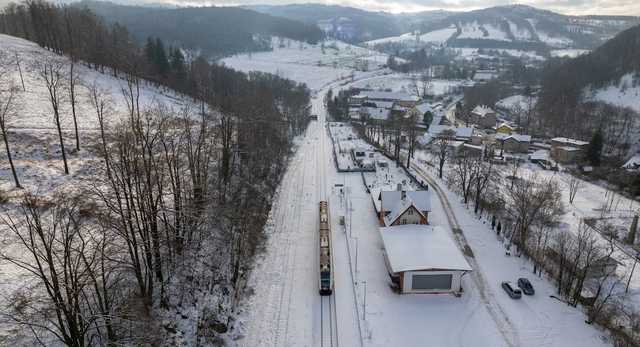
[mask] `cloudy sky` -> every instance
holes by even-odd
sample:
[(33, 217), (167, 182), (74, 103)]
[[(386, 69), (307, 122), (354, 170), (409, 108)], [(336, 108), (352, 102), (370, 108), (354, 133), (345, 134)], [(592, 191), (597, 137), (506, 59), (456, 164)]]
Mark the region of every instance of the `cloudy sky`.
[[(452, 10), (469, 10), (499, 5), (508, 5), (516, 2), (505, 0), (309, 0), (228, 0), (121, 0), (121, 2), (159, 2), (189, 6), (212, 5), (224, 6), (235, 5), (276, 4), (301, 3), (308, 2), (342, 5), (356, 7), (368, 10), (397, 12), (410, 12), (441, 9)], [(566, 14), (574, 14), (578, 15), (591, 14), (630, 15), (640, 16), (640, 0), (524, 0), (517, 3), (534, 6)]]

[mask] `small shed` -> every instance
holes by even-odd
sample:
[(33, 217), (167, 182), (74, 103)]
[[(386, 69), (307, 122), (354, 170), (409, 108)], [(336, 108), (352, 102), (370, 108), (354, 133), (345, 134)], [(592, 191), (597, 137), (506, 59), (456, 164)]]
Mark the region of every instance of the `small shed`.
[(439, 226), (417, 225), (407, 224), (380, 228), (384, 249), (385, 262), (392, 281), (403, 294), (412, 293), (449, 293), (458, 294), (462, 292), (462, 276), (473, 270), (448, 232)]

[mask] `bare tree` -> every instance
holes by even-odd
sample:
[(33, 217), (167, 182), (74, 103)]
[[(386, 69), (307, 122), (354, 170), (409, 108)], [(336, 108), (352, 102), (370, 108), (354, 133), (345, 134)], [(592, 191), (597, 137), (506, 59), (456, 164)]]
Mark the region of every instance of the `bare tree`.
[(407, 137), (407, 150), (408, 148), (406, 167), (408, 168), (410, 167), (411, 159), (414, 157), (417, 137), (418, 136), (418, 132), (416, 128), (416, 124), (418, 121), (418, 113), (411, 109), (408, 113), (405, 119), (405, 125)]
[(480, 209), (481, 204), (484, 200), (484, 194), (496, 180), (496, 172), (493, 166), (493, 162), (491, 160), (485, 161), (479, 159), (476, 164), (474, 168), (475, 172), (473, 185), (474, 185), (474, 195), (475, 202), (474, 209), (474, 213), (478, 213)]
[[(42, 343), (43, 334), (47, 333), (54, 336), (61, 342), (68, 346), (85, 346), (91, 339), (91, 335), (101, 333), (102, 328), (94, 329), (97, 320), (101, 319), (99, 314), (94, 314), (92, 297), (93, 281), (98, 275), (93, 271), (96, 259), (94, 245), (85, 236), (91, 234), (83, 222), (80, 211), (79, 200), (57, 197), (49, 202), (26, 193), (20, 207), (20, 219), (14, 220), (9, 214), (1, 217), (1, 221), (16, 241), (22, 252), (2, 253), (0, 258), (12, 264), (34, 278), (38, 285), (27, 295), (32, 297), (23, 300), (7, 314), (16, 323), (27, 327), (33, 332), (37, 340)], [(43, 299), (37, 300), (41, 295)]]
[(13, 160), (8, 137), (8, 119), (15, 114), (16, 106), (17, 90), (13, 83), (8, 76), (8, 71), (6, 68), (6, 57), (0, 52), (0, 130), (2, 134), (7, 156), (16, 188), (21, 188)]
[(443, 174), (443, 170), (445, 163), (451, 154), (451, 150), (450, 146), (452, 142), (455, 138), (455, 132), (452, 130), (446, 130), (441, 132), (435, 140), (435, 146), (436, 154), (438, 158), (438, 169), (439, 167), (438, 175), (442, 180)]
[(80, 151), (80, 142), (76, 110), (77, 106), (77, 97), (76, 88), (79, 82), (79, 78), (75, 71), (76, 62), (75, 61), (75, 56), (70, 59), (68, 80), (69, 84), (69, 100), (71, 105), (72, 117), (74, 125), (75, 140), (76, 146), (76, 151)]
[(58, 133), (65, 174), (69, 174), (69, 170), (67, 161), (61, 124), (61, 105), (64, 100), (64, 63), (58, 59), (48, 57), (41, 62), (39, 68), (39, 74), (47, 89), (50, 103), (52, 108), (54, 120)]
[(514, 220), (516, 230), (512, 235), (512, 239), (517, 235), (517, 244), (521, 252), (526, 246), (529, 235), (530, 227), (539, 216), (541, 212), (548, 208), (556, 208), (562, 204), (559, 202), (561, 195), (557, 183), (552, 180), (539, 180), (537, 176), (534, 174), (528, 177), (514, 180), (513, 188), (506, 191), (507, 210)]
[(582, 181), (578, 178), (573, 175), (570, 175), (569, 182), (568, 181), (569, 191), (569, 204), (573, 204), (575, 197), (579, 190), (582, 186)]

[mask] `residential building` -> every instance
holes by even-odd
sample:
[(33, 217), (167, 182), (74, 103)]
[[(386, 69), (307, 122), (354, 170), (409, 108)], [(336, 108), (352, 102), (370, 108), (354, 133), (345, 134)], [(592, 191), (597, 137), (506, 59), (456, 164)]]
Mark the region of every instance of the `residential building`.
[(507, 152), (512, 153), (528, 153), (531, 140), (531, 135), (523, 135), (514, 133), (512, 134), (497, 133), (495, 136), (496, 141), (500, 144), (500, 149)]
[(515, 132), (515, 128), (510, 125), (506, 123), (503, 123), (496, 127), (496, 131), (497, 133), (508, 134)]
[(483, 105), (477, 105), (471, 112), (470, 118), (471, 122), (476, 124), (486, 129), (491, 129), (496, 126), (497, 119), (497, 115), (495, 111), (491, 108), (487, 106)]
[(563, 164), (572, 164), (578, 162), (583, 158), (589, 143), (585, 141), (562, 137), (558, 137), (551, 140), (551, 157), (556, 161)]
[(380, 224), (384, 226), (390, 226), (404, 224), (428, 224), (429, 212), (431, 211), (430, 194), (429, 190), (419, 191), (407, 191), (400, 185), (396, 191), (381, 191), (378, 197), (379, 204), (378, 215)]

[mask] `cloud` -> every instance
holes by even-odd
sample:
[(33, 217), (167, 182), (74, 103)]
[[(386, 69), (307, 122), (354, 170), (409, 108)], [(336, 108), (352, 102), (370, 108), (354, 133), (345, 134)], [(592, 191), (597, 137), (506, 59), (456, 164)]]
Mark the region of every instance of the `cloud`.
[[(120, 0), (124, 2), (161, 2), (184, 6), (228, 6), (247, 5), (270, 4), (277, 5), (295, 3), (307, 3), (311, 2), (332, 5), (350, 6), (372, 11), (384, 11), (396, 13), (403, 12), (412, 12), (434, 10), (464, 11), (502, 5), (513, 4), (510, 0), (311, 0), (307, 1), (303, 0), (296, 1), (288, 0)], [(640, 1), (636, 0), (524, 0), (519, 3), (566, 14), (581, 15), (591, 14), (624, 15), (640, 15)]]

